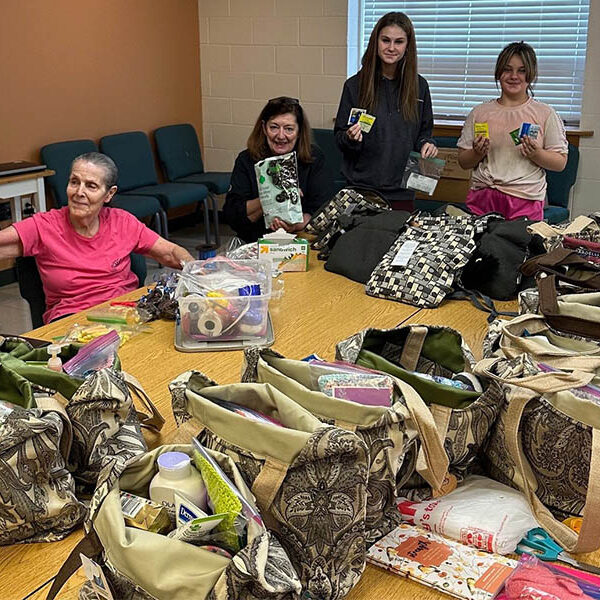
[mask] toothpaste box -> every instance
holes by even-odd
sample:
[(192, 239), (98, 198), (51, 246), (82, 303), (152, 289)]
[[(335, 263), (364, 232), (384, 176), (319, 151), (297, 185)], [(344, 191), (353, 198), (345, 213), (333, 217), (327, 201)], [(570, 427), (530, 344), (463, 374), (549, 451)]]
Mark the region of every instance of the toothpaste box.
[(309, 244), (307, 240), (296, 238), (292, 239), (284, 238), (265, 237), (258, 240), (258, 251), (259, 259), (272, 259), (273, 267), (285, 272), (304, 272), (308, 270), (308, 266)]

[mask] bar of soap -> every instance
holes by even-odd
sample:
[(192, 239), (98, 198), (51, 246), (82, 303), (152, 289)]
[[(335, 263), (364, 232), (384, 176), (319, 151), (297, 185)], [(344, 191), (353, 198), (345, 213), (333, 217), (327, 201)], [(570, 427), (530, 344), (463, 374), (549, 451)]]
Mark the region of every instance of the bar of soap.
[(167, 509), (163, 506), (152, 501), (126, 492), (121, 492), (120, 496), (122, 511), (126, 525), (155, 533), (166, 533), (172, 529), (171, 521)]

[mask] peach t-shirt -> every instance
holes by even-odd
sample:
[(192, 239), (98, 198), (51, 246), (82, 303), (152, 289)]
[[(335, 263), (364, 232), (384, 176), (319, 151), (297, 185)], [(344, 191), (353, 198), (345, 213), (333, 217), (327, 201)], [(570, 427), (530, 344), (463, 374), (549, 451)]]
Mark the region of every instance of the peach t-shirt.
[(462, 132), (457, 144), (460, 149), (471, 149), (474, 137), (474, 122), (488, 122), (490, 141), (490, 149), (487, 156), (474, 168), (471, 181), (471, 189), (493, 188), (510, 195), (534, 201), (544, 201), (546, 193), (546, 183), (545, 170), (521, 155), (519, 147), (514, 144), (509, 132), (521, 127), (524, 122), (540, 125), (538, 140), (544, 149), (567, 154), (568, 146), (564, 126), (556, 111), (548, 105), (531, 98), (519, 106), (502, 106), (496, 99), (474, 107), (465, 121)]

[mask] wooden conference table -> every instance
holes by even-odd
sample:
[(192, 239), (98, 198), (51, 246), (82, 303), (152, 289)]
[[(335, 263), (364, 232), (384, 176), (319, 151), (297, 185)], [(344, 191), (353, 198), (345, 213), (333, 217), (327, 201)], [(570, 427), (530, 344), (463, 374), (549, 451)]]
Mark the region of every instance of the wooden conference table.
[[(308, 273), (286, 273), (284, 298), (271, 303), (271, 312), (275, 333), (274, 349), (291, 358), (300, 358), (314, 352), (327, 359), (333, 359), (337, 342), (358, 331), (370, 326), (384, 328), (415, 322), (447, 325), (460, 330), (478, 359), (481, 355), (481, 343), (487, 327), (486, 314), (463, 301), (451, 301), (434, 310), (422, 310), (409, 305), (368, 297), (363, 286), (338, 275), (327, 273), (312, 252)], [(132, 337), (119, 351), (123, 369), (138, 378), (167, 421), (160, 435), (146, 435), (148, 445), (153, 446), (172, 442), (177, 436), (167, 384), (184, 371), (194, 369), (202, 371), (219, 383), (239, 382), (242, 360), (242, 352), (180, 353), (174, 349), (174, 323), (166, 321), (156, 321), (151, 324), (152, 331)], [(27, 596), (53, 576), (81, 537), (80, 530), (60, 542), (17, 545), (0, 547), (0, 600), (44, 599), (49, 587)], [(367, 564), (364, 576), (348, 597), (352, 600), (414, 599), (433, 600), (447, 596)], [(73, 323), (85, 321), (83, 315), (75, 315), (30, 332), (25, 335), (49, 340), (65, 333)], [(59, 599), (74, 600), (84, 579), (81, 570), (69, 580), (59, 595)], [(516, 303), (497, 303), (502, 310), (514, 310)], [(139, 290), (122, 297), (132, 299), (142, 296), (143, 291)], [(588, 561), (600, 565), (600, 553)]]

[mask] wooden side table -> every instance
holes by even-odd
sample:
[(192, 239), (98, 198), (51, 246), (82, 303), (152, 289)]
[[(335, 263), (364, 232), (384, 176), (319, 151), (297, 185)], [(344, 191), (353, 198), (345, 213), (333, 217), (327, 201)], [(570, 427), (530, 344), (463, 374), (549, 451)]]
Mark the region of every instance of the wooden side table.
[(29, 173), (0, 177), (0, 202), (10, 201), (12, 221), (15, 222), (22, 220), (22, 210), (21, 197), (25, 195), (33, 195), (33, 201), (36, 212), (46, 212), (46, 203), (44, 187), (44, 177), (56, 174), (53, 170), (47, 169), (46, 170)]

